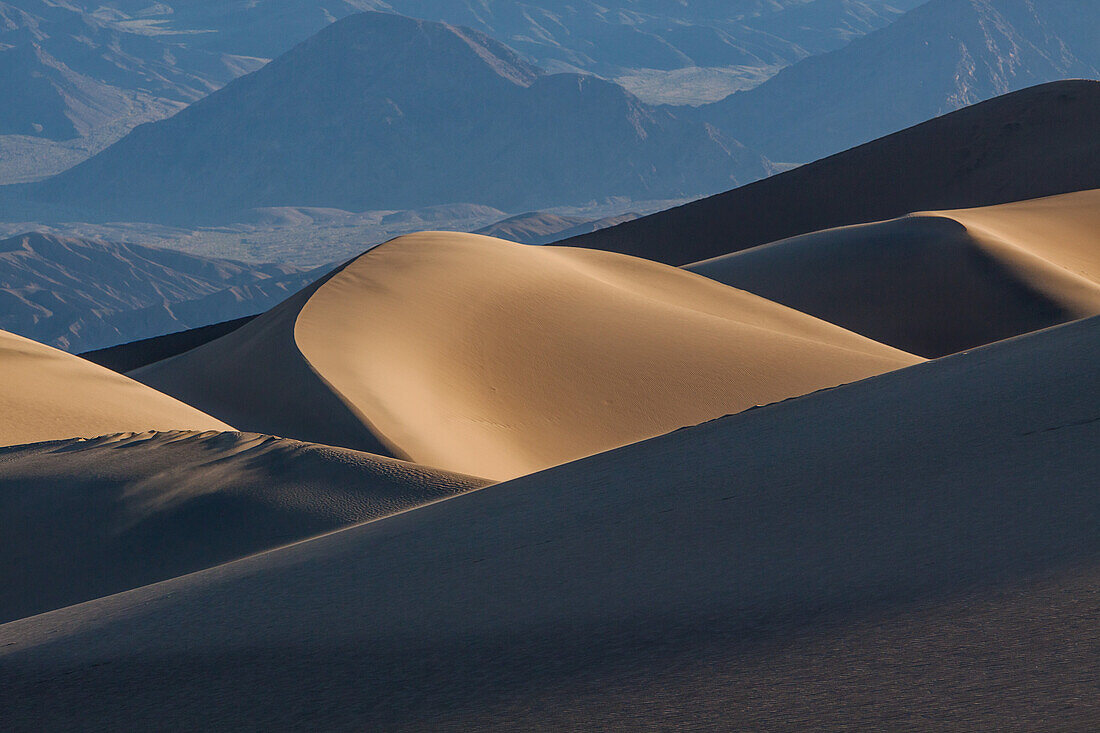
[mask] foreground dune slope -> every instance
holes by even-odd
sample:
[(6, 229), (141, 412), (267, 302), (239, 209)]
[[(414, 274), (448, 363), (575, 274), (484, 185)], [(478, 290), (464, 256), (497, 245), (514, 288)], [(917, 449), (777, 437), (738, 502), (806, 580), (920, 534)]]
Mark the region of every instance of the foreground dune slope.
[(159, 429), (230, 430), (228, 425), (190, 406), (126, 377), (77, 357), (11, 333), (0, 331), (0, 446), (74, 437), (92, 437), (106, 433)]
[(0, 449), (0, 516), (20, 518), (7, 524), (0, 540), (0, 623), (192, 572), (334, 529), (389, 514), (487, 484), (481, 480), (359, 452), (248, 433), (175, 431), (109, 435), (89, 440), (63, 440)]
[(1100, 189), (982, 208), (920, 213), (894, 220), (821, 231), (684, 266), (689, 270), (795, 308), (897, 348), (927, 357), (939, 356), (1082, 317), (1100, 314)]
[(568, 240), (562, 244), (619, 252), (680, 265), (819, 230), (896, 218), (914, 211), (994, 205), (1100, 187), (1100, 81), (1075, 79), (1042, 84), (982, 102), (746, 186)]
[(509, 478), (743, 409), (909, 365), (920, 359), (790, 309), (674, 268), (616, 254), (570, 248), (532, 247), (471, 234), (425, 233), (398, 238), (367, 252), (322, 283), (227, 336), (179, 356), (134, 372), (134, 377), (247, 429), (378, 451), (447, 469), (495, 479)]
[(0, 701), (14, 730), (82, 721), (118, 728), (168, 723), (180, 727), (387, 729), (498, 727), (687, 726), (705, 718), (743, 727), (825, 722), (944, 727), (1068, 727), (1095, 714), (1096, 580), (1100, 578), (1100, 495), (1095, 491), (1100, 401), (1100, 318), (1091, 318), (712, 422), (179, 579), (0, 626)]

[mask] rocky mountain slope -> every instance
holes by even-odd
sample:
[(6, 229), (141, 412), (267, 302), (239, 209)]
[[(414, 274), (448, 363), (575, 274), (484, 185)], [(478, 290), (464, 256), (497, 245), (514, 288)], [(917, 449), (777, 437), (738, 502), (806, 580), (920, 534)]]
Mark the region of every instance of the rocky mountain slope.
[(231, 79), (260, 67), (264, 60), (196, 48), (104, 9), (36, 0), (0, 1), (0, 96), (5, 102), (0, 108), (0, 183), (45, 176), (83, 152), (84, 157), (119, 138), (137, 124), (163, 118), (219, 87)]
[(705, 109), (707, 118), (778, 162), (808, 162), (979, 101), (1044, 82), (1068, 78), (1100, 78), (1100, 9), (1093, 0), (931, 0), (893, 23), (834, 52), (809, 58), (789, 67), (756, 88), (737, 93)]
[(56, 237), (33, 233), (0, 241), (0, 328), (68, 351), (79, 352), (150, 336), (189, 329), (267, 310), (322, 274), (286, 265), (251, 265), (235, 261), (193, 256), (174, 251), (96, 241)]

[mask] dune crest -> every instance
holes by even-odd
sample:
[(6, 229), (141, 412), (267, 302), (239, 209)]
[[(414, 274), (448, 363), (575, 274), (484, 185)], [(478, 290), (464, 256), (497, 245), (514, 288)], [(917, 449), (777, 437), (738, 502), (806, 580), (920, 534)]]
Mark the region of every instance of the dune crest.
[(64, 438), (95, 436), (126, 431), (186, 429), (201, 430), (232, 430), (227, 424), (188, 405), (117, 373), (56, 349), (4, 331), (0, 331), (0, 363), (3, 369), (3, 378), (0, 382), (0, 445), (12, 445)]
[[(920, 359), (784, 307), (672, 267), (617, 254), (572, 248), (525, 246), (477, 235), (431, 232), (397, 238), (360, 256), (332, 276), (236, 332), (180, 356), (136, 371), (135, 378), (250, 429), (377, 451), (455, 471), (497, 479), (517, 476), (726, 414), (909, 365)], [(251, 364), (249, 372), (239, 373), (234, 364)]]
[(936, 357), (1091, 315), (1100, 314), (1100, 190), (1092, 190), (980, 208), (919, 212), (902, 218), (811, 233), (688, 265), (687, 269), (832, 322), (873, 339), (925, 357)]

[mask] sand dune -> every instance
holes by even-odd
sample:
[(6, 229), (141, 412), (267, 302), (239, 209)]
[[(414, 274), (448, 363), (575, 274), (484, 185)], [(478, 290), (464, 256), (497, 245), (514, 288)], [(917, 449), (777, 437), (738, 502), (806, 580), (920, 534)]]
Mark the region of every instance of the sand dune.
[(837, 154), (736, 189), (563, 242), (573, 246), (614, 251), (680, 265), (827, 228), (885, 220), (921, 210), (985, 206), (1100, 187), (1100, 82), (1080, 79), (1046, 83), (976, 104)]
[(899, 349), (932, 358), (1100, 312), (1100, 189), (1016, 203), (980, 208), (920, 213), (884, 222), (833, 229), (800, 236), (686, 266), (690, 270), (813, 315)]
[(0, 515), (20, 518), (8, 524), (0, 539), (0, 623), (162, 580), (485, 485), (486, 481), (357, 452), (252, 433), (176, 432), (108, 435), (90, 440), (57, 441), (0, 449)]
[(114, 372), (63, 352), (16, 335), (0, 331), (0, 368), (3, 378), (0, 382), (0, 446), (74, 437), (92, 437), (108, 433), (157, 429), (229, 430), (228, 425), (179, 401)]
[(190, 352), (134, 372), (135, 378), (247, 429), (390, 454), (450, 470), (497, 479), (510, 478), (729, 413), (912, 364), (919, 359), (792, 310), (678, 269), (615, 254), (569, 248), (526, 246), (470, 234), (426, 233), (397, 238), (360, 256), (333, 276), (238, 330)]
[[(1100, 355), (1100, 318), (1092, 318), (712, 422), (231, 564), (0, 627), (0, 701), (14, 729), (87, 720), (122, 728), (160, 724), (167, 704), (176, 727), (357, 729), (566, 727), (698, 724), (697, 712), (730, 726), (788, 719), (956, 727), (1059, 727), (1095, 712), (1095, 668), (1083, 662), (1097, 645), (1095, 579), (1100, 571), (1100, 495), (1095, 491), (1100, 393), (1094, 367)], [(959, 593), (987, 580), (1007, 584), (1004, 592)], [(1052, 570), (1063, 577), (1044, 586), (1029, 579)]]

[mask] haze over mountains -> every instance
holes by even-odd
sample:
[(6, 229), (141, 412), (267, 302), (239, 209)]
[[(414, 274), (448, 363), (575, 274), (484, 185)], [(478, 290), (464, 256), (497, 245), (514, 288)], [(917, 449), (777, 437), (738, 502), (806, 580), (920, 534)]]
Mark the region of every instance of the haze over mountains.
[(0, 1), (0, 99), (0, 180), (6, 183), (44, 177), (72, 164), (118, 139), (134, 126), (168, 116), (239, 75), (257, 69), (264, 60), (193, 48), (180, 39), (169, 39), (151, 27), (125, 19), (107, 8), (32, 0)]
[[(508, 47), (468, 29), (371, 12), (344, 18), (265, 67), (163, 122), (141, 128), (90, 161), (38, 185), (4, 190), (4, 215), (26, 221), (142, 221), (191, 226), (243, 218), (255, 207), (327, 207), (355, 211), (404, 209), (455, 203), (487, 205), (511, 212), (622, 199), (625, 212), (631, 200), (684, 199), (728, 189), (774, 172), (772, 161), (802, 163), (987, 97), (1051, 78), (1100, 75), (1093, 36), (1098, 19), (1082, 0), (934, 0), (833, 52), (805, 58), (754, 89), (698, 109), (649, 106), (613, 83), (591, 76), (543, 73)], [(522, 17), (599, 18), (601, 24), (630, 17), (633, 30), (671, 26), (654, 8), (638, 8), (638, 16), (570, 7)], [(859, 4), (791, 4), (777, 14), (754, 6), (743, 11), (757, 20), (807, 12), (835, 19)], [(516, 18), (503, 3), (477, 15), (477, 26), (504, 27)], [(715, 15), (717, 8), (686, 5), (680, 31)], [(406, 12), (445, 13), (441, 6), (420, 4)], [(448, 5), (462, 19), (475, 11), (463, 5)]]
[(138, 124), (163, 118), (237, 76), (252, 71), (338, 19), (361, 11), (380, 10), (470, 26), (516, 47), (534, 61), (555, 70), (581, 70), (615, 76), (650, 101), (703, 103), (756, 83), (803, 56), (831, 49), (892, 21), (915, 0), (741, 2), (718, 6), (702, 3), (653, 5), (496, 1), (491, 3), (345, 0), (331, 2), (171, 3), (10, 0), (0, 4), (0, 89), (8, 103), (0, 112), (0, 184), (36, 180), (68, 168), (112, 143)]
[(34, 198), (89, 210), (97, 216), (122, 220), (199, 221), (262, 206), (328, 206), (352, 210), (413, 208), (430, 204), (468, 201), (514, 211), (619, 196), (631, 198), (675, 198), (722, 189), (769, 174), (768, 162), (705, 123), (686, 119), (670, 109), (647, 106), (619, 87), (595, 77), (570, 74), (543, 75), (504, 46), (474, 31), (387, 14), (363, 13), (339, 21), (254, 74), (244, 77), (164, 121), (139, 128), (107, 151), (34, 189)]
[(801, 61), (752, 90), (734, 94), (704, 110), (704, 117), (776, 161), (804, 163), (977, 102), (1043, 82), (1069, 78), (1100, 78), (1100, 13), (1093, 0), (929, 0), (889, 25), (838, 50)]

